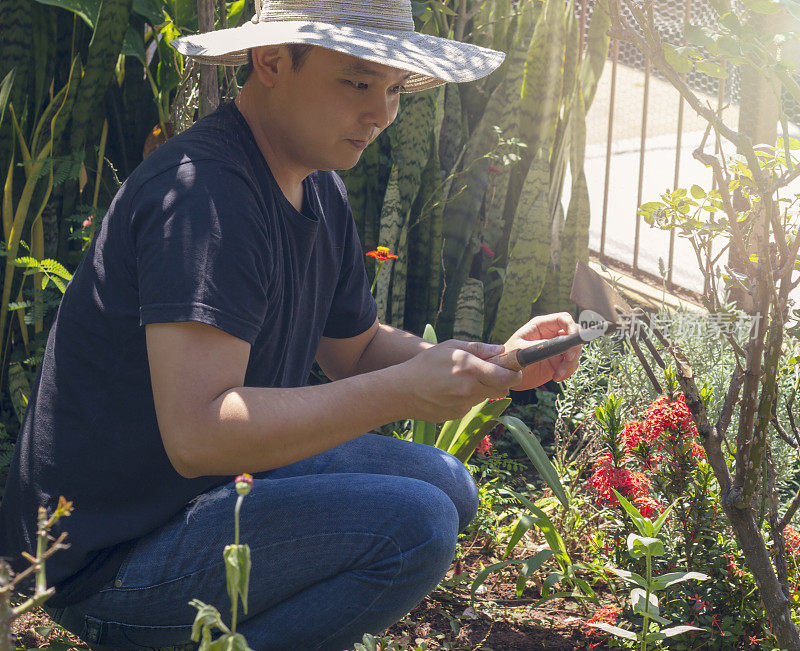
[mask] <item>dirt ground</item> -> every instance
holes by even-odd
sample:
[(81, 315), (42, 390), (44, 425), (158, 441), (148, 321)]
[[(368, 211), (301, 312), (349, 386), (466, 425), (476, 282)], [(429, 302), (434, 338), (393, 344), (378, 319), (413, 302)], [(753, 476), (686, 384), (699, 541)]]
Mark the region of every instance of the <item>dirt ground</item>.
[[(408, 644), (427, 642), (429, 650), (500, 651), (522, 651), (588, 649), (591, 642), (601, 640), (582, 624), (587, 616), (574, 601), (553, 600), (535, 609), (531, 608), (538, 600), (538, 588), (527, 587), (519, 600), (516, 596), (513, 580), (507, 575), (492, 574), (486, 580), (487, 591), (477, 596), (474, 609), (470, 604), (469, 585), (480, 569), (480, 563), (488, 564), (487, 556), (474, 551), (462, 561), (465, 583), (454, 580), (452, 568), (442, 585), (438, 588), (403, 619), (390, 628), (386, 634), (394, 640)], [(38, 610), (22, 617), (15, 623), (14, 630), (19, 647), (26, 649), (42, 648), (59, 649), (75, 648), (86, 649), (79, 639), (54, 624), (43, 610)]]

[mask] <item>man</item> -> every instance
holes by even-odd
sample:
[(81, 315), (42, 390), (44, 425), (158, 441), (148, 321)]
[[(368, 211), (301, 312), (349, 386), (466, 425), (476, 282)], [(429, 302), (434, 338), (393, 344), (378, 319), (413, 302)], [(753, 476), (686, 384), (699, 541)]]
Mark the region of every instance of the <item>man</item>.
[[(364, 267), (363, 254), (341, 180), (329, 170), (352, 168), (365, 147), (396, 118), (400, 92), (483, 77), (503, 60), (496, 52), (413, 33), (410, 2), (393, 0), (369, 3), (269, 1), (247, 26), (180, 40), (176, 47), (209, 63), (243, 63), (251, 50), (252, 73), (238, 97), (155, 151), (124, 183), (62, 300), (27, 412), (0, 513), (0, 551), (9, 558), (34, 548), (36, 506), (52, 508), (61, 493), (75, 503), (74, 515), (62, 522), (72, 547), (48, 560), (48, 576), (58, 589), (48, 608), (56, 620), (97, 648), (146, 648), (187, 643), (194, 613), (187, 603), (194, 596), (228, 613), (221, 549), (231, 540), (235, 473), (253, 472), (256, 483), (242, 510), (241, 533), (253, 552), (248, 611), (237, 628), (254, 649), (342, 649), (401, 618), (438, 583), (451, 562), (457, 535), (476, 513), (478, 491), (462, 463), (442, 451), (364, 432), (404, 417), (438, 422), (460, 416), (481, 400), (568, 377), (577, 368), (578, 349), (518, 372), (488, 362), (504, 347), (450, 340), (436, 346), (378, 322)], [(577, 329), (568, 315), (552, 315), (527, 323), (506, 344), (510, 348)], [(314, 357), (333, 383), (305, 387)]]

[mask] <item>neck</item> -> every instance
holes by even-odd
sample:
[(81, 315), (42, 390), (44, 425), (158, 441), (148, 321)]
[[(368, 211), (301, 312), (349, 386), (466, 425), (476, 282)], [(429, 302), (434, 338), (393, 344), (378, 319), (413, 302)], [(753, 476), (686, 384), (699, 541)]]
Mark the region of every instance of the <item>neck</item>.
[(313, 171), (296, 164), (288, 154), (279, 130), (269, 120), (267, 116), (276, 114), (276, 108), (271, 107), (269, 93), (257, 84), (247, 81), (234, 102), (250, 127), (256, 142), (279, 187), (287, 199), (299, 212), (302, 208), (303, 198), (303, 180)]

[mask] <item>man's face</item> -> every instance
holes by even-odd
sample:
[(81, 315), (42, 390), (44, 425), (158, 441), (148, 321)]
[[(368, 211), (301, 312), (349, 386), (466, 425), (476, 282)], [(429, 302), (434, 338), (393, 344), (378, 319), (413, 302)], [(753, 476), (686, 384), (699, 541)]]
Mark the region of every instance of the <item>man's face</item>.
[(285, 57), (280, 64), (275, 84), (270, 90), (271, 114), (262, 116), (269, 124), (269, 133), (290, 161), (310, 170), (349, 169), (357, 163), (365, 147), (396, 118), (403, 83), (410, 73), (384, 65), (368, 62), (349, 55), (314, 46), (298, 71), (292, 70), (288, 51), (282, 48)]

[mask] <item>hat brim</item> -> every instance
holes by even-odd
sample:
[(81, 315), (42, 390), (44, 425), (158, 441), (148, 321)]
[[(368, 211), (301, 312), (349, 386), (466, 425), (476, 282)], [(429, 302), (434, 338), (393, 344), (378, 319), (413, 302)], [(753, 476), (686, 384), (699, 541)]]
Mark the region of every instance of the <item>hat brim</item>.
[(505, 57), (504, 53), (475, 45), (432, 36), (413, 31), (402, 31), (303, 21), (269, 22), (248, 22), (243, 26), (177, 38), (169, 43), (177, 51), (203, 64), (220, 65), (242, 65), (247, 63), (247, 51), (254, 47), (294, 43), (315, 45), (414, 73), (404, 82), (405, 92), (421, 91), (448, 82), (464, 83), (482, 78), (500, 66)]

